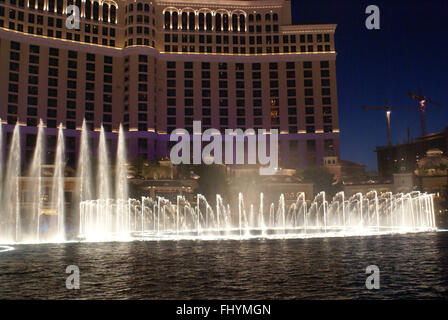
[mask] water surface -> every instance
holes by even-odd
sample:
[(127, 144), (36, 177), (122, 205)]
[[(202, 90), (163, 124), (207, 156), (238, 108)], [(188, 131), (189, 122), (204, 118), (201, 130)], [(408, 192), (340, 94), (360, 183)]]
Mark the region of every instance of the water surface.
[[(427, 233), (360, 237), (275, 240), (221, 241), (138, 241), (128, 242), (15, 245), (15, 250), (0, 252), (0, 299), (366, 299), (407, 299), (448, 298), (448, 232)], [(69, 265), (77, 265), (80, 270), (80, 290), (68, 290), (65, 285), (66, 277), (65, 269)], [(380, 290), (366, 290), (366, 267), (373, 264), (380, 268)]]

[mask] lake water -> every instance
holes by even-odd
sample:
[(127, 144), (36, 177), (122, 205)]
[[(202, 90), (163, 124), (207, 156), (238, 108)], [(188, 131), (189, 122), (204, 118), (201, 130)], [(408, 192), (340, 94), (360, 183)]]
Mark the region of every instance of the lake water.
[[(432, 232), (430, 233), (389, 235), (365, 237), (325, 238), (282, 240), (217, 241), (149, 241), (23, 245), (14, 245), (14, 250), (0, 252), (0, 299), (213, 299), (405, 299), (448, 298), (448, 232)], [(68, 265), (77, 265), (80, 270), (80, 290), (66, 290), (65, 282), (68, 275), (64, 271)], [(368, 275), (365, 271), (368, 265), (377, 265), (380, 270), (380, 290), (367, 290), (365, 284)]]

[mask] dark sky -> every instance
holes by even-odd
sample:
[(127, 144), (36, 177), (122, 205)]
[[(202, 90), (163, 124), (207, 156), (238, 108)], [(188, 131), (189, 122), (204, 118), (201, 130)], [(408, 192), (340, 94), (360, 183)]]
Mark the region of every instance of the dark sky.
[[(337, 1), (325, 0), (292, 0), (293, 12), (293, 21), (297, 23), (332, 23), (339, 24), (336, 31), (337, 73), (339, 104), (339, 117), (341, 132), (341, 158), (365, 164), (369, 170), (377, 170), (375, 147), (387, 144), (385, 113), (379, 110), (363, 111), (361, 105), (383, 106), (386, 98), (393, 107), (415, 107), (415, 111), (393, 111), (391, 115), (392, 139), (394, 144), (407, 141), (407, 128), (410, 127), (411, 140), (420, 135), (421, 129), (417, 102), (407, 95), (408, 90), (418, 93), (418, 88), (422, 87), (424, 95), (444, 105), (427, 111), (427, 124), (428, 132), (442, 131), (448, 124), (448, 0), (409, 0), (369, 1), (341, 0)], [(376, 4), (380, 9), (381, 30), (368, 30), (365, 26), (365, 21), (368, 16), (365, 12), (366, 6)]]

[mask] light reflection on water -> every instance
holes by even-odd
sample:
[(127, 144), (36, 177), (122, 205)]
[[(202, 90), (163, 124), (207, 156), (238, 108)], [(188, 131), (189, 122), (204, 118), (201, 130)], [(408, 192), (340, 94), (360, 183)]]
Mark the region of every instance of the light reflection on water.
[[(393, 299), (448, 298), (448, 232), (388, 235), (365, 237), (321, 238), (277, 240), (259, 239), (243, 241), (230, 240), (222, 241), (147, 241), (26, 245), (15, 245), (15, 250), (4, 252), (0, 255), (0, 298), (71, 299), (260, 299), (351, 299), (366, 298)], [(381, 290), (370, 291), (365, 288), (366, 266), (376, 264), (381, 269)], [(81, 275), (81, 290), (66, 290), (65, 285), (66, 275), (65, 268), (69, 265), (78, 265)]]

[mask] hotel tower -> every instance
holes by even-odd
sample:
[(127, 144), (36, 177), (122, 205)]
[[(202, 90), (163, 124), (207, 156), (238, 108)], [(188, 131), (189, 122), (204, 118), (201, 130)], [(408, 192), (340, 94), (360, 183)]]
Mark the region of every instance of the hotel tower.
[[(281, 166), (299, 168), (322, 164), (325, 154), (339, 155), (339, 135), (334, 35), (336, 24), (293, 24), (291, 16), (291, 1), (285, 0), (115, 0), (0, 0), (0, 117), (6, 132), (4, 144), (8, 144), (15, 123), (21, 126), (23, 159), (31, 159), (40, 118), (44, 124), (47, 136), (46, 146), (50, 152), (55, 146), (57, 127), (62, 124), (66, 141), (66, 154), (69, 164), (76, 164), (80, 133), (84, 118), (93, 143), (97, 143), (100, 129), (104, 127), (111, 152), (115, 150), (120, 123), (126, 131), (130, 158), (140, 157), (150, 159), (169, 156), (170, 134), (175, 128), (184, 128), (192, 132), (193, 121), (201, 120), (203, 130), (213, 127), (222, 131), (227, 128), (278, 129)], [(72, 24), (74, 11), (67, 10), (72, 5), (79, 9), (79, 28)]]

